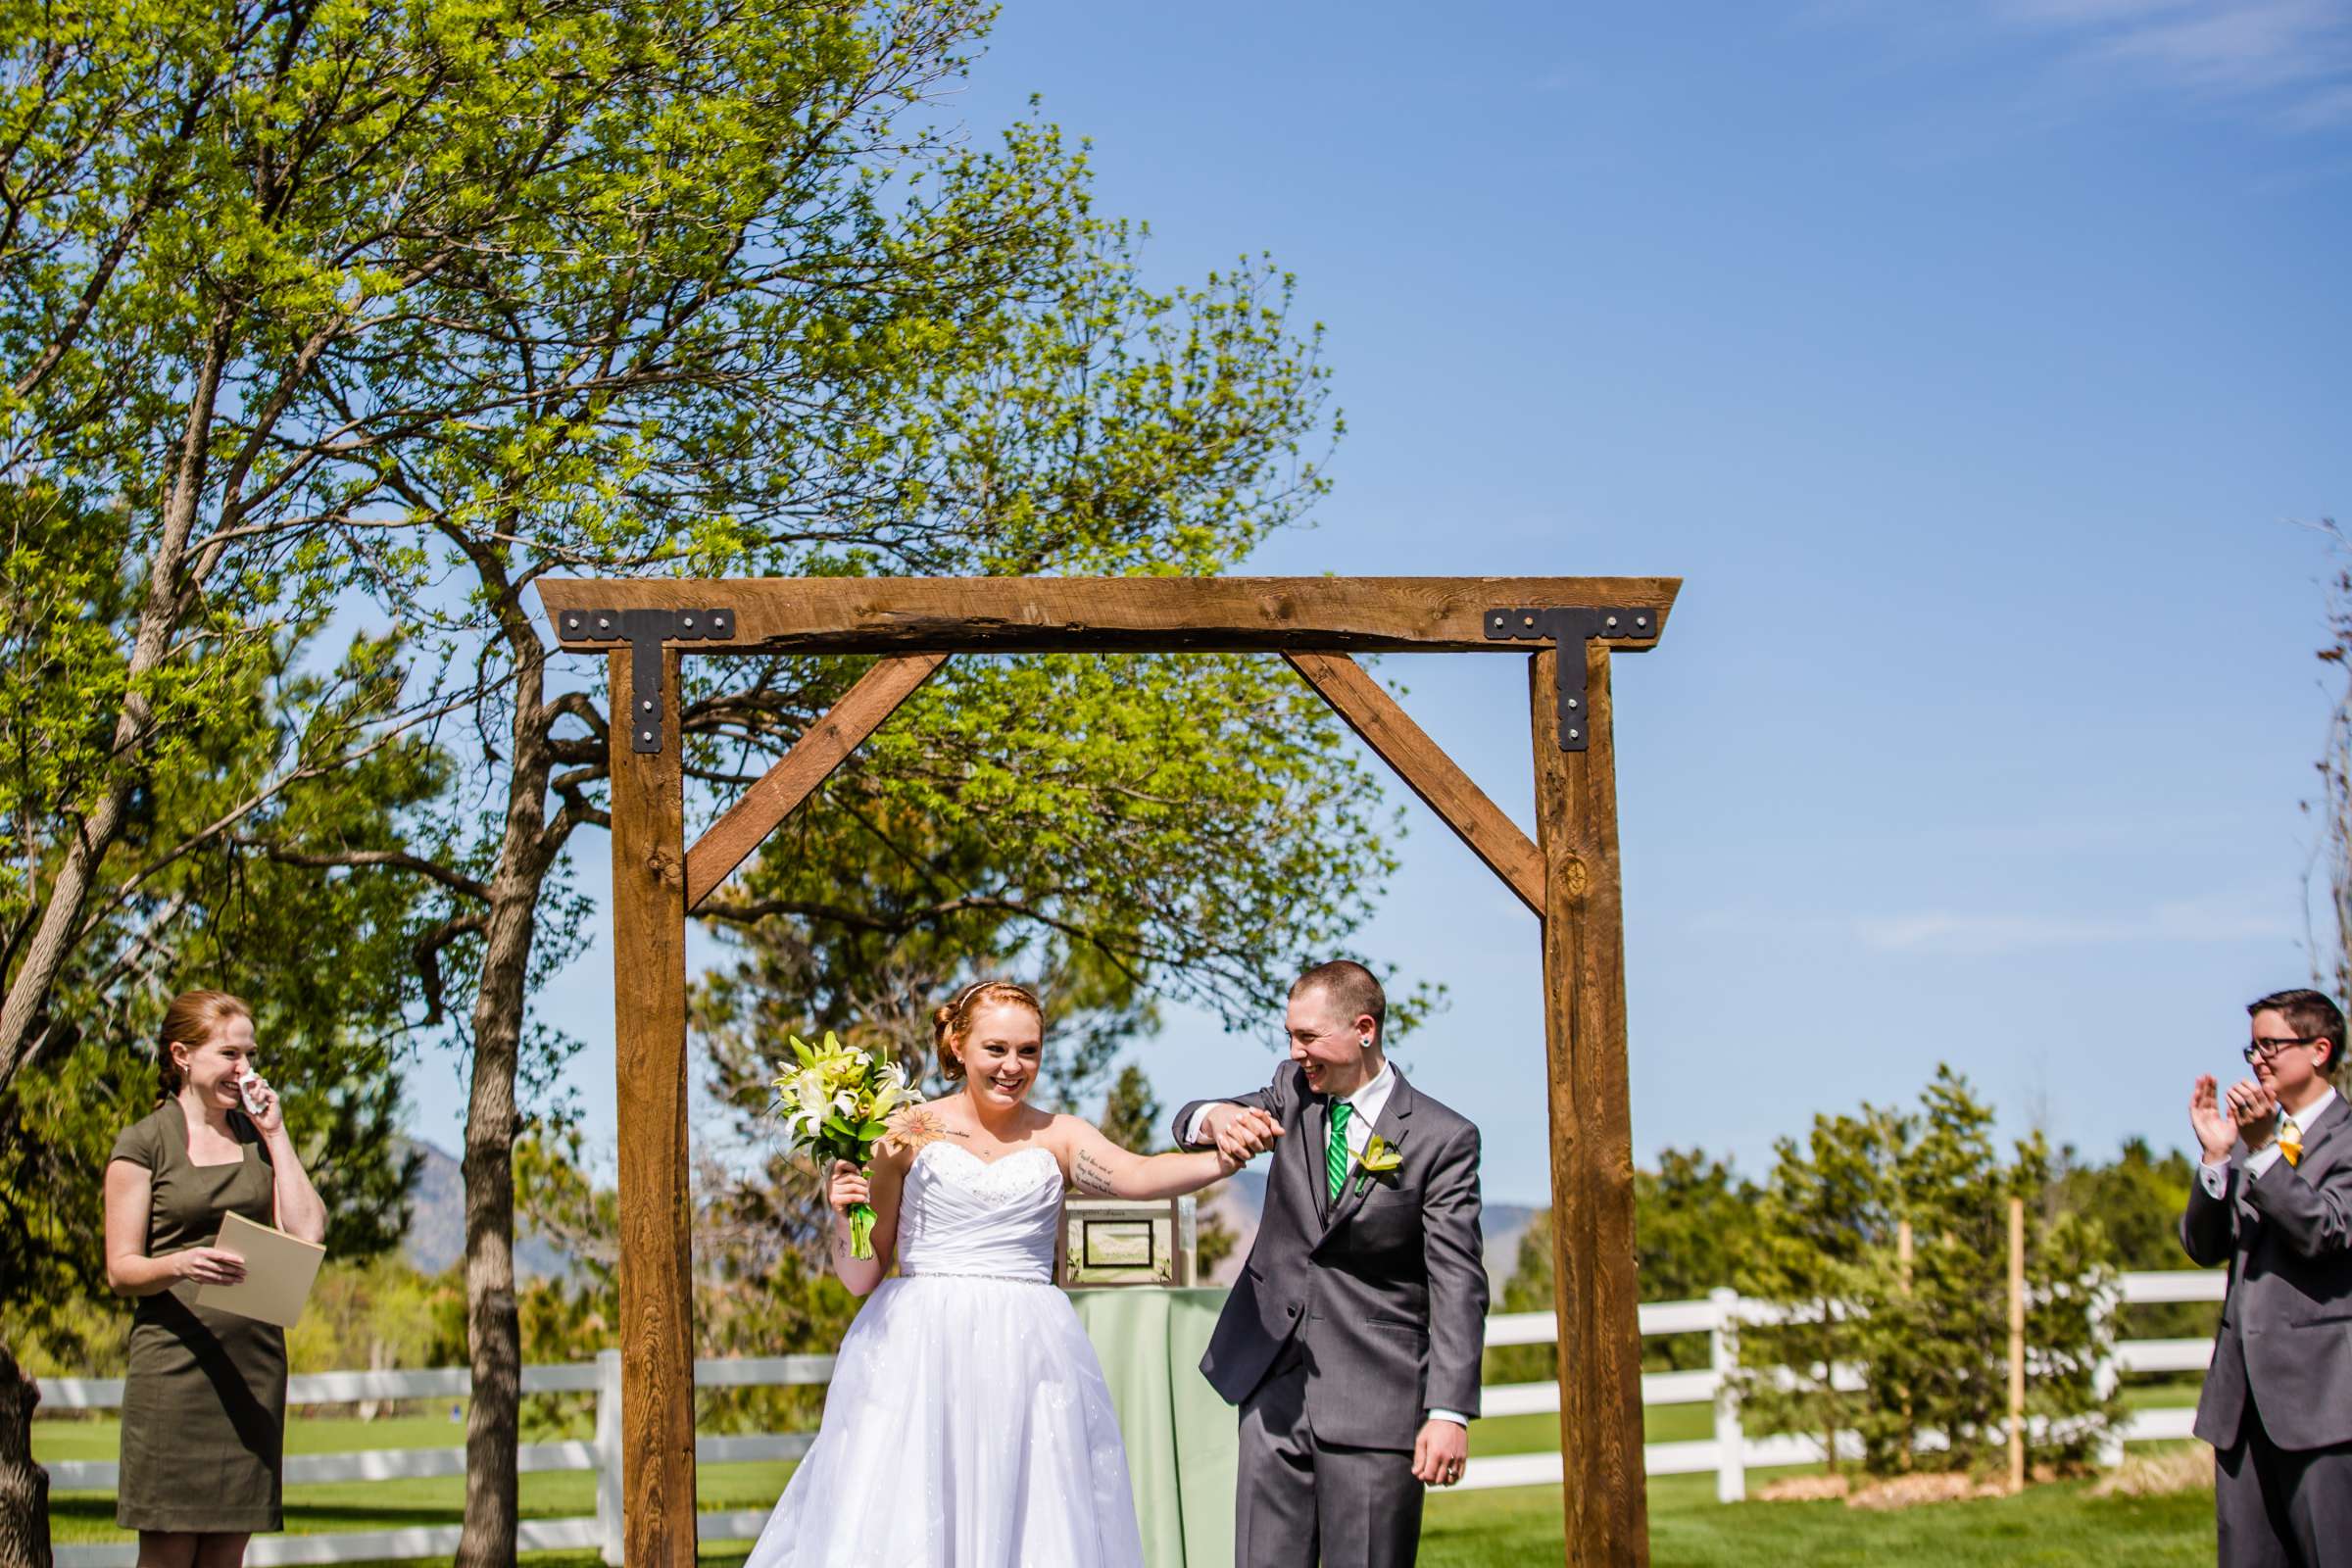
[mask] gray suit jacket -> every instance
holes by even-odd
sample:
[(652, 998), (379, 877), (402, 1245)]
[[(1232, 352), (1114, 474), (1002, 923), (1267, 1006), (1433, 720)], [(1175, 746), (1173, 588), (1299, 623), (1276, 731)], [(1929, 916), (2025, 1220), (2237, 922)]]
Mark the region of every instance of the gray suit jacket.
[(2215, 1200), (2196, 1182), (2179, 1229), (2184, 1250), (2201, 1266), (2229, 1263), (2230, 1274), (2220, 1329), (2197, 1409), (2194, 1434), (2220, 1450), (2233, 1446), (2250, 1396), (2272, 1441), (2282, 1448), (2300, 1450), (2352, 1443), (2352, 1109), (2341, 1093), (2305, 1132), (2299, 1165), (2278, 1159), (2258, 1179), (2245, 1177), (2243, 1149), (2230, 1156), (2226, 1199)]
[[(1372, 1129), (1402, 1155), (1398, 1169), (1368, 1180), (1353, 1168), (1337, 1203), (1328, 1202), (1326, 1098), (1309, 1092), (1302, 1069), (1286, 1059), (1269, 1087), (1233, 1101), (1270, 1112), (1285, 1130), (1271, 1156), (1259, 1231), (1214, 1330), (1200, 1369), (1221, 1396), (1239, 1405), (1256, 1389), (1294, 1336), (1305, 1353), (1308, 1416), (1317, 1439), (1337, 1446), (1409, 1450), (1430, 1406), (1477, 1415), (1488, 1287), (1482, 1258), (1479, 1133), (1470, 1121), (1414, 1088), (1400, 1075)], [(1186, 1104), (1174, 1123), (1180, 1144), (1196, 1112), (1214, 1102)]]

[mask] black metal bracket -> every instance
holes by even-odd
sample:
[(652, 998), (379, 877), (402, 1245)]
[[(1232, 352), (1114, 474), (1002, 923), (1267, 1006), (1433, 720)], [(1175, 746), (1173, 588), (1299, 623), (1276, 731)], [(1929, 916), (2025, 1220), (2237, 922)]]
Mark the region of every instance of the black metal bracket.
[(1499, 608), (1485, 612), (1486, 635), (1490, 641), (1552, 642), (1557, 644), (1558, 733), (1560, 750), (1575, 753), (1587, 750), (1589, 730), (1586, 647), (1592, 639), (1638, 642), (1655, 639), (1660, 625), (1656, 610), (1633, 608)]
[(632, 646), (631, 680), (624, 707), (616, 693), (613, 721), (628, 723), (633, 752), (656, 753), (663, 748), (662, 686), (664, 643), (730, 639), (735, 631), (733, 612), (722, 610), (608, 610), (566, 612), (562, 618), (565, 641), (626, 641)]

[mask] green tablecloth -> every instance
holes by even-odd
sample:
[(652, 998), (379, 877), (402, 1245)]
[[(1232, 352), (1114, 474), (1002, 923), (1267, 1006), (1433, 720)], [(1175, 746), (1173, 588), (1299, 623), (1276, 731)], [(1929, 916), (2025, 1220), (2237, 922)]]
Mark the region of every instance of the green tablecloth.
[(1128, 1288), (1073, 1291), (1071, 1298), (1097, 1351), (1119, 1416), (1149, 1568), (1232, 1568), (1234, 1502), (1238, 1446), (1237, 1414), (1200, 1375), (1199, 1363), (1227, 1293), (1221, 1289)]

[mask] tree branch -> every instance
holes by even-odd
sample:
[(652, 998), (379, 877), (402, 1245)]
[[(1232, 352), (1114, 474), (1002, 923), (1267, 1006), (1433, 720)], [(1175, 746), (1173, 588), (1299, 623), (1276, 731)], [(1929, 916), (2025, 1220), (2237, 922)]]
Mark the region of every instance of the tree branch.
[(353, 850), (330, 852), (298, 851), (264, 840), (234, 838), (230, 841), (240, 848), (253, 850), (279, 863), (316, 868), (338, 867), (386, 867), (412, 871), (462, 895), (485, 904), (491, 900), (488, 886), (424, 858), (403, 851)]

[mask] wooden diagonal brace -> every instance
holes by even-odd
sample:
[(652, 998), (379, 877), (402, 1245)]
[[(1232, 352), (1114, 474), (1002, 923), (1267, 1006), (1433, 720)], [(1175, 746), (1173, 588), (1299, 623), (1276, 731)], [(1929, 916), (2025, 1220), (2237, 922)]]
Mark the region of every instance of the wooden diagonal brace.
[(726, 879), (773, 829), (813, 793), (874, 730), (947, 661), (947, 654), (925, 653), (883, 657), (691, 847), (687, 854), (685, 905), (691, 911)]
[(1348, 724), (1529, 907), (1541, 916), (1544, 906), (1544, 867), (1539, 849), (1361, 666), (1343, 654), (1286, 653), (1285, 658)]

